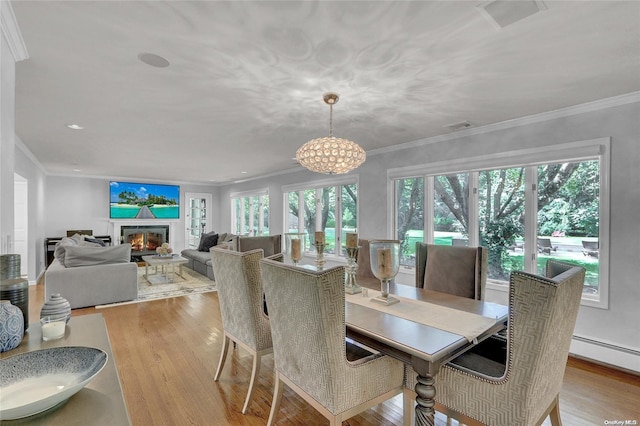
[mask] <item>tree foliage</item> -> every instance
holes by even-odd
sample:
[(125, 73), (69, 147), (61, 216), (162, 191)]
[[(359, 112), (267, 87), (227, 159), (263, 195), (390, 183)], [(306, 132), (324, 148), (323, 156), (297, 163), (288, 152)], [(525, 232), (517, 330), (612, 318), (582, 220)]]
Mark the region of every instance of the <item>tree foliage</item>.
[[(598, 236), (598, 212), (599, 168), (598, 161), (588, 161), (538, 165), (538, 176), (537, 191), (539, 235), (550, 235), (557, 230), (569, 235)], [(495, 275), (503, 275), (502, 265), (508, 249), (516, 239), (523, 236), (525, 208), (525, 167), (479, 171), (478, 176), (480, 231), (482, 244), (489, 247)], [(469, 173), (434, 176), (435, 230), (440, 231), (458, 232), (469, 236)], [(397, 180), (398, 207), (397, 226), (399, 239), (404, 242), (409, 230), (423, 228), (422, 199), (424, 192), (424, 178), (408, 178)]]

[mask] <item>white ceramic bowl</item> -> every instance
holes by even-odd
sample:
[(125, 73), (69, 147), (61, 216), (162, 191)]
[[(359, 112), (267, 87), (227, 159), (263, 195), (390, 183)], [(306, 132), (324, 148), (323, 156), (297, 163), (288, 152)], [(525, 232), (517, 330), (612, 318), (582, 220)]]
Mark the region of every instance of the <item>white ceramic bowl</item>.
[(17, 419), (37, 414), (49, 409), (65, 401), (79, 391), (97, 375), (105, 365), (108, 357), (106, 353), (98, 348), (80, 347), (63, 347), (44, 349), (23, 353), (0, 360), (0, 420), (6, 420)]

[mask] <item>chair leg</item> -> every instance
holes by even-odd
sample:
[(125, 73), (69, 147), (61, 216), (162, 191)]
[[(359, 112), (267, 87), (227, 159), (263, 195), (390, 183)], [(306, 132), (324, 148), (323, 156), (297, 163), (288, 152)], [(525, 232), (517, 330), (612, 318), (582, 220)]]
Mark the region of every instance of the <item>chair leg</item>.
[(217, 370), (214, 377), (214, 381), (218, 381), (219, 378), (224, 365), (226, 360), (229, 344), (229, 337), (225, 335), (224, 337), (222, 349), (221, 353)]
[(261, 363), (261, 356), (254, 352), (253, 361), (252, 372), (246, 397), (244, 405), (242, 409), (242, 414), (246, 414), (247, 409), (255, 388), (255, 384), (257, 380), (259, 374)]
[(413, 426), (415, 422), (415, 411), (414, 404), (416, 396), (415, 392), (405, 387), (403, 390), (403, 426)]
[(562, 426), (562, 424), (560, 416), (559, 403), (558, 399), (556, 399), (556, 402), (552, 408), (549, 414), (552, 426)]
[(275, 423), (275, 419), (278, 412), (283, 393), (284, 384), (280, 379), (279, 372), (276, 371), (275, 380), (275, 384), (272, 402), (271, 409), (268, 420), (267, 426), (273, 426)]

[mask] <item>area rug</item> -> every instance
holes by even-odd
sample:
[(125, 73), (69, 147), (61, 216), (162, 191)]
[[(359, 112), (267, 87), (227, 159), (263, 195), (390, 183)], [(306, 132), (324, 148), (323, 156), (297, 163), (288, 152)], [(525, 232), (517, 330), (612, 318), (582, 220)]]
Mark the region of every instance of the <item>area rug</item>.
[(184, 267), (183, 272), (184, 279), (177, 275), (174, 275), (174, 282), (151, 285), (144, 276), (145, 272), (145, 267), (138, 267), (138, 298), (134, 300), (103, 305), (97, 305), (96, 308), (110, 307), (127, 304), (138, 303), (153, 300), (163, 299), (182, 296), (191, 294), (211, 292), (216, 290), (215, 282), (204, 276), (188, 268)]

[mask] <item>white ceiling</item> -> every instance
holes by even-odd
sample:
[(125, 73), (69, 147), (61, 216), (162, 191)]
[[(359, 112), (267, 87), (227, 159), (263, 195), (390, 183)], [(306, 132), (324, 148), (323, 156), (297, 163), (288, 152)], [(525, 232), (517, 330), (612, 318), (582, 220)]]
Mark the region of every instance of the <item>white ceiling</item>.
[[(481, 126), (640, 90), (640, 1), (544, 1), (546, 9), (499, 29), (486, 18), (477, 1), (327, 1), (281, 2), (259, 1), (13, 1), (12, 5), (30, 57), (16, 65), (16, 133), (50, 174), (98, 176), (158, 181), (221, 183), (254, 177), (299, 167), (292, 159), (297, 148), (309, 139), (328, 135), (329, 108), (322, 101), (323, 92), (336, 91), (342, 97), (334, 109), (334, 136), (352, 139), (368, 151), (452, 132), (446, 126), (467, 120)], [(154, 53), (167, 59), (171, 66), (158, 69), (138, 60), (139, 53)], [(86, 127), (78, 132), (64, 127), (71, 122)]]

